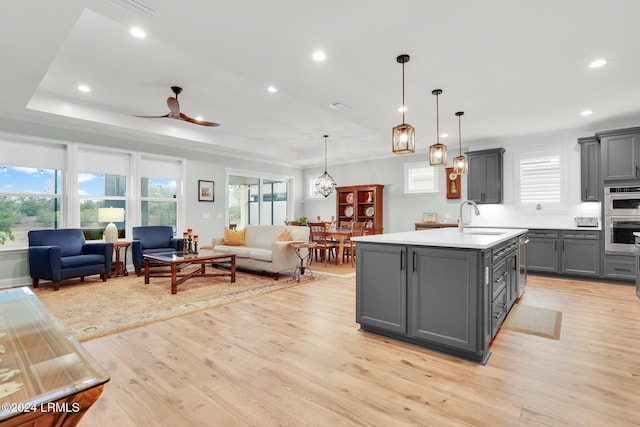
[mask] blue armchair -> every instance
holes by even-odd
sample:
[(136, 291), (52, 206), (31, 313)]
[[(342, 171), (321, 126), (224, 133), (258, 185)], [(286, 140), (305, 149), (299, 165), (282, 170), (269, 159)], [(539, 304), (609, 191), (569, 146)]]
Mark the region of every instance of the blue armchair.
[(183, 247), (183, 239), (173, 237), (173, 228), (170, 226), (141, 226), (132, 228), (132, 243), (131, 247), (132, 253), (132, 259), (136, 273), (140, 275), (144, 266), (143, 254), (178, 251), (182, 251)]
[(36, 230), (27, 232), (29, 244), (28, 253), (30, 274), (33, 287), (37, 288), (40, 279), (53, 281), (54, 291), (58, 291), (62, 280), (78, 277), (83, 281), (85, 276), (99, 274), (103, 282), (107, 280), (112, 264), (113, 244), (104, 242), (86, 243), (82, 229), (55, 229), (51, 230)]

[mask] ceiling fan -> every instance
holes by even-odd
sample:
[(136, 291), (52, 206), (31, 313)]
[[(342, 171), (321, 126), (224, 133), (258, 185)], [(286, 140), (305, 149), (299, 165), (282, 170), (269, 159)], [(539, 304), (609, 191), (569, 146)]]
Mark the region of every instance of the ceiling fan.
[(137, 117), (148, 118), (171, 118), (184, 121), (195, 124), (205, 126), (219, 126), (219, 124), (217, 123), (200, 120), (192, 118), (183, 113), (180, 112), (180, 108), (178, 100), (178, 95), (182, 92), (182, 88), (177, 86), (171, 86), (171, 90), (175, 93), (175, 97), (168, 97), (167, 102), (170, 112), (165, 115), (159, 116), (149, 116), (133, 115)]

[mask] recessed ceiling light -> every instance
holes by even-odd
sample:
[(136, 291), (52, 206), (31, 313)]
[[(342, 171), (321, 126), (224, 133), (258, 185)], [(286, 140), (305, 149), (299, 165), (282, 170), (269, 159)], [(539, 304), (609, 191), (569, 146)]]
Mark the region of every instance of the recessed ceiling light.
[(314, 52), (312, 57), (313, 59), (314, 60), (318, 62), (324, 61), (326, 59), (326, 55), (324, 52), (320, 51), (315, 51), (317, 52)]
[(598, 68), (603, 66), (607, 64), (607, 60), (605, 59), (597, 59), (593, 61), (589, 64), (590, 69), (591, 68)]
[(398, 108), (398, 111), (401, 112), (407, 112), (408, 110), (409, 109), (405, 106), (402, 106)]
[(446, 133), (442, 133), (441, 136), (441, 138), (447, 138), (449, 135)]
[(84, 84), (81, 84), (77, 87), (79, 91), (84, 92), (89, 92), (91, 91), (90, 87)]
[(134, 28), (131, 28), (130, 32), (134, 37), (139, 38), (144, 38), (146, 37), (146, 33), (141, 29), (136, 27), (132, 27)]
[(274, 86), (270, 86), (269, 85), (268, 90), (270, 93), (275, 93), (277, 92), (277, 88), (274, 87)]
[(590, 110), (585, 110), (580, 113), (583, 116), (587, 116), (592, 114), (593, 112)]

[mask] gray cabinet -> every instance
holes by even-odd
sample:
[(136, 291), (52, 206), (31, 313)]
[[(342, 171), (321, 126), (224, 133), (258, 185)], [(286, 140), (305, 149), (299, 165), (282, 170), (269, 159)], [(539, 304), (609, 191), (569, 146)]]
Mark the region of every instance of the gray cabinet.
[(505, 150), (503, 148), (477, 151), (466, 153), (469, 166), (467, 182), (468, 193), (467, 198), (479, 204), (494, 204), (503, 202), (503, 154)]
[(558, 263), (558, 241), (559, 233), (555, 230), (528, 230), (529, 241), (526, 256), (527, 270), (530, 271), (557, 273), (559, 272)]
[(481, 363), (485, 363), (490, 354), (492, 315), (490, 250), (458, 249), (376, 243), (360, 241), (356, 248), (358, 262), (356, 266), (356, 320), (363, 330), (444, 352)]
[(600, 144), (595, 137), (589, 137), (587, 138), (579, 138), (578, 143), (580, 144), (581, 162), (581, 198), (582, 202), (600, 201), (600, 181), (599, 177), (600, 163)]
[(564, 274), (570, 274), (599, 277), (600, 273), (600, 231), (563, 231), (561, 236), (562, 240), (561, 261), (561, 272)]
[(356, 301), (356, 321), (363, 325), (367, 325), (387, 331), (402, 333), (407, 333), (407, 316), (406, 312), (407, 302), (407, 248), (403, 246), (379, 244), (357, 244), (356, 284), (356, 293), (358, 297)]
[(599, 139), (601, 147), (601, 172), (603, 181), (612, 181), (635, 180), (640, 177), (640, 128), (624, 129), (597, 133), (596, 136)]
[(420, 247), (413, 247), (411, 251), (411, 279), (409, 285), (409, 336), (426, 340), (435, 343), (475, 353), (478, 349), (478, 322), (482, 320), (478, 315), (479, 306), (478, 301), (478, 251)]
[(604, 259), (604, 272), (603, 277), (618, 280), (629, 280), (633, 281), (637, 280), (636, 273), (635, 257), (633, 254), (625, 255), (621, 255), (605, 254)]

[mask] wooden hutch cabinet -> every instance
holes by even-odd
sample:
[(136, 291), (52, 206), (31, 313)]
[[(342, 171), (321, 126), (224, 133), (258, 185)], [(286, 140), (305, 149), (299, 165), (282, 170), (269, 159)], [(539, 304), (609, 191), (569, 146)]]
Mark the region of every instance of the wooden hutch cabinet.
[(354, 221), (355, 222), (365, 222), (366, 226), (365, 230), (367, 234), (381, 234), (383, 230), (383, 191), (384, 185), (376, 184), (369, 185), (360, 185), (354, 186), (336, 187), (336, 218), (338, 223)]

